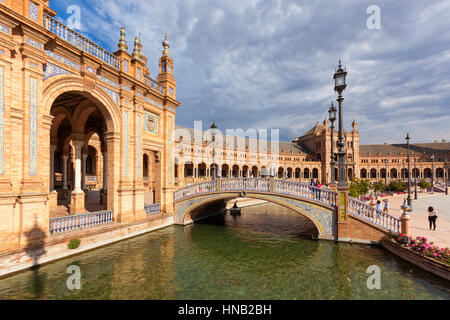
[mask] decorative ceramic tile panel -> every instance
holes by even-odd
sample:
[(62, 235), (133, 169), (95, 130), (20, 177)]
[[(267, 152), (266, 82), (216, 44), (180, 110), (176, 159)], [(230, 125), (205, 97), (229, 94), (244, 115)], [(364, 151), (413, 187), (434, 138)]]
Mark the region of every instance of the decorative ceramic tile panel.
[(0, 175), (4, 175), (4, 67), (0, 65)]
[[(45, 52), (47, 56), (51, 57), (56, 60), (69, 66), (78, 70), (81, 70), (81, 66), (72, 61), (65, 58), (49, 50), (46, 50)], [(95, 73), (95, 70), (94, 71)]]
[(91, 73), (96, 74), (96, 70), (93, 68), (89, 66), (86, 66), (86, 71)]
[(29, 173), (32, 177), (33, 176), (37, 175), (37, 141), (38, 119), (38, 79), (30, 77), (30, 83), (29, 94), (30, 96), (29, 101), (30, 105), (29, 116)]
[(44, 77), (43, 79), (44, 81), (51, 77), (62, 74), (73, 74), (73, 73), (60, 67), (50, 63), (46, 63), (44, 66)]
[(119, 103), (119, 94), (116, 92), (110, 89), (100, 85), (97, 86), (101, 87), (105, 92), (107, 92), (109, 96), (113, 99), (117, 106)]
[(41, 43), (34, 40), (28, 37), (26, 39), (26, 43), (37, 48), (38, 49), (43, 50), (43, 45)]
[(158, 126), (159, 122), (159, 117), (158, 115), (148, 111), (145, 111), (145, 125), (144, 127), (146, 132), (158, 135), (158, 130), (159, 130)]
[(4, 24), (0, 24), (0, 32), (6, 33), (6, 34), (10, 35), (11, 31), (9, 27), (8, 29), (8, 27), (3, 25)]
[(107, 78), (100, 75), (98, 75), (98, 79), (101, 80), (101, 81), (111, 85), (112, 86), (113, 86), (118, 89), (120, 89), (120, 85), (117, 83)]
[(127, 91), (130, 91), (130, 87), (126, 85), (123, 85), (123, 89)]
[(30, 1), (29, 4), (29, 17), (37, 21), (38, 19), (38, 5)]
[(141, 177), (141, 117), (139, 114), (137, 117), (137, 159), (137, 165), (136, 163), (137, 169), (137, 177)]
[(153, 105), (159, 107), (157, 108), (163, 109), (163, 105), (147, 97), (144, 97), (144, 100)]
[(128, 60), (124, 59), (124, 71), (127, 72), (128, 72), (128, 68), (129, 64)]
[(127, 178), (128, 168), (128, 111), (124, 111), (123, 122), (124, 120), (123, 129), (123, 176)]

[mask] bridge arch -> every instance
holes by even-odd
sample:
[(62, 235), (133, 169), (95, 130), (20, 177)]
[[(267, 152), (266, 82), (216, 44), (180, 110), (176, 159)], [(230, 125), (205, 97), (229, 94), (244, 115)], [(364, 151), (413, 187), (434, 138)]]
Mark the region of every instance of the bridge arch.
[[(248, 193), (244, 196), (251, 199), (264, 200), (282, 206), (302, 215), (312, 222), (316, 227), (319, 239), (333, 239), (335, 232), (335, 221), (333, 209), (327, 207), (313, 202), (297, 199), (292, 199), (281, 196), (256, 193)], [(240, 196), (240, 193), (229, 193), (213, 194), (195, 199), (176, 205), (175, 211), (177, 215), (177, 223), (184, 225), (191, 223), (208, 215), (202, 215), (202, 209), (212, 208), (219, 211), (221, 207), (224, 207), (226, 202), (234, 199)]]

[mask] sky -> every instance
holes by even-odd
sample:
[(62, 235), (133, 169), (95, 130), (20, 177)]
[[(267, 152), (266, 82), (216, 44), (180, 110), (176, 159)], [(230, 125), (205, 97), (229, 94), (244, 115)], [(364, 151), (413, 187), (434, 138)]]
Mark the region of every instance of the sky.
[[(195, 120), (202, 120), (206, 128), (213, 118), (220, 129), (279, 129), (280, 140), (288, 141), (303, 134), (317, 123), (323, 123), (332, 100), (337, 98), (334, 88), (333, 75), (340, 58), (347, 71), (347, 88), (344, 92), (343, 113), (346, 130), (350, 130), (352, 121), (358, 121), (361, 144), (403, 143), (408, 131), (414, 143), (450, 140), (450, 1), (418, 0), (356, 0), (338, 1), (310, 0), (306, 1), (282, 0), (150, 0), (98, 0), (94, 1), (50, 0), (50, 6), (58, 12), (57, 18), (66, 23), (71, 15), (70, 6), (79, 6), (81, 15), (80, 32), (112, 52), (116, 51), (121, 26), (126, 28), (129, 51), (131, 54), (134, 36), (141, 35), (144, 55), (148, 58), (152, 79), (157, 77), (158, 61), (162, 51), (161, 42), (166, 31), (171, 45), (171, 56), (174, 60), (174, 73), (177, 84), (177, 98), (182, 104), (177, 111), (176, 124), (193, 128)], [(377, 6), (380, 12), (368, 10), (369, 6)]]

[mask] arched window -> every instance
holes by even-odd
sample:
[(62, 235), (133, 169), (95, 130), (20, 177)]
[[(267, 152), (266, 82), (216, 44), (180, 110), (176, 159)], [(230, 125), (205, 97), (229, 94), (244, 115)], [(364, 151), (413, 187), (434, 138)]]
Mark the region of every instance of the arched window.
[(93, 172), (93, 161), (91, 155), (88, 155), (86, 158), (86, 174), (92, 174)]

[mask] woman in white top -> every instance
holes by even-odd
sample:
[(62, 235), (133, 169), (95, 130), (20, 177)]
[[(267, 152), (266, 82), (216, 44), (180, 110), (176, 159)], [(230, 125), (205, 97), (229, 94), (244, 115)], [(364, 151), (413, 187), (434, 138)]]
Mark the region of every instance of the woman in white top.
[(436, 229), (436, 225), (437, 213), (434, 209), (434, 208), (430, 206), (428, 209), (428, 217), (430, 230), (432, 230), (432, 226), (433, 227), (433, 231), (437, 230)]

